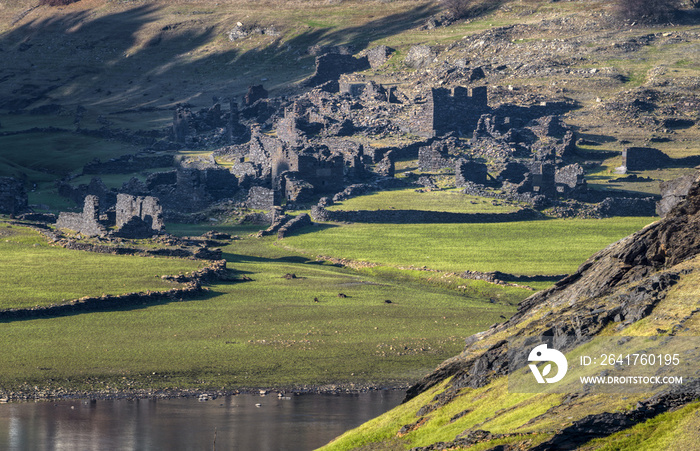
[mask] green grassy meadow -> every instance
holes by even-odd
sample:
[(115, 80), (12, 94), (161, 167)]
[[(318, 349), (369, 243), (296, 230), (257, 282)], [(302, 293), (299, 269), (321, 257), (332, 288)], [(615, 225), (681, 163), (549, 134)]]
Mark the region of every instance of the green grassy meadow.
[(60, 175), (65, 175), (91, 161), (95, 158), (99, 158), (104, 161), (125, 154), (134, 153), (139, 148), (127, 144), (70, 133), (33, 133), (17, 135), (0, 136), (0, 147), (3, 151), (0, 161), (0, 176), (8, 176), (21, 177), (23, 173), (31, 180), (38, 183), (55, 181)]
[(525, 275), (550, 275), (571, 273), (592, 254), (652, 222), (656, 218), (641, 217), (582, 220), (578, 219), (553, 219), (536, 221), (483, 224), (327, 224), (284, 239), (283, 245), (309, 254), (351, 259), (399, 267), (426, 267), (437, 270), (459, 272), (467, 270), (494, 271)]
[(204, 266), (204, 262), (178, 259), (135, 257), (98, 254), (65, 249), (49, 245), (40, 234), (26, 228), (0, 223), (0, 276), (2, 291), (0, 298), (0, 309), (33, 307), (39, 305), (49, 305), (86, 296), (99, 296), (103, 294), (121, 294), (136, 291), (172, 289), (176, 284), (161, 280), (160, 276), (196, 270)]
[[(55, 389), (92, 390), (171, 388), (228, 389), (250, 387), (298, 387), (308, 385), (341, 384), (347, 386), (367, 384), (400, 385), (414, 380), (463, 348), (464, 338), (512, 315), (518, 302), (533, 292), (524, 289), (498, 286), (427, 271), (405, 271), (392, 266), (386, 256), (410, 255), (408, 248), (394, 254), (374, 250), (373, 257), (385, 254), (384, 265), (354, 270), (319, 261), (286, 248), (292, 243), (332, 231), (344, 230), (345, 238), (359, 240), (358, 230), (375, 236), (388, 226), (371, 227), (359, 224), (326, 228), (276, 241), (273, 237), (258, 239), (247, 236), (256, 226), (223, 227), (219, 230), (244, 236), (222, 249), (231, 269), (253, 280), (242, 283), (218, 283), (210, 286), (210, 293), (202, 299), (40, 320), (18, 321), (2, 324), (1, 346), (16, 348), (0, 371), (0, 387), (42, 386)], [(554, 220), (520, 224), (462, 225), (458, 227), (476, 227), (469, 234), (473, 239), (480, 228), (480, 246), (486, 246), (488, 236), (498, 236), (504, 253), (516, 254), (523, 245), (555, 252), (551, 237), (555, 232), (561, 237), (577, 236), (576, 245), (548, 267), (553, 275), (578, 266), (591, 252), (590, 247), (600, 248), (650, 221), (649, 217), (630, 220)], [(408, 234), (409, 228), (395, 234), (393, 243), (386, 235), (378, 237), (385, 247), (398, 247), (407, 241), (424, 250), (449, 240), (450, 230), (442, 236), (432, 233)], [(492, 260), (493, 269), (526, 268), (543, 259), (532, 252), (527, 260)], [(169, 225), (171, 233), (193, 235), (208, 229), (206, 225)], [(437, 266), (445, 267), (466, 257), (435, 251)], [(481, 264), (490, 262), (482, 253)], [(339, 243), (326, 237), (325, 242)]]
[[(0, 369), (0, 389), (37, 386), (55, 389), (100, 391), (113, 389), (168, 388), (230, 389), (245, 387), (294, 387), (335, 383), (400, 385), (415, 380), (444, 359), (462, 350), (465, 337), (484, 329), (514, 312), (516, 302), (530, 294), (529, 290), (494, 287), (490, 293), (499, 302), (491, 302), (478, 291), (466, 293), (412, 281), (395, 281), (309, 260), (273, 245), (273, 241), (247, 238), (223, 248), (230, 268), (253, 279), (245, 283), (215, 283), (202, 299), (46, 319), (16, 321), (0, 324), (0, 346), (13, 350)], [(298, 276), (294, 279), (283, 278), (287, 273)]]

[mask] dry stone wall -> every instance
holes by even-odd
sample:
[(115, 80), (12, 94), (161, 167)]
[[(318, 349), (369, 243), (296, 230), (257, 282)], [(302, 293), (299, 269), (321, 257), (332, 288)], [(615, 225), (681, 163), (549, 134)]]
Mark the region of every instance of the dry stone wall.
[(451, 223), (486, 223), (529, 220), (542, 218), (542, 214), (532, 209), (522, 209), (515, 212), (498, 214), (478, 213), (461, 213), (434, 211), (412, 210), (356, 210), (352, 211), (336, 210), (329, 210), (318, 205), (311, 208), (311, 220), (318, 222), (348, 222), (371, 223), (403, 224), (420, 223), (428, 224)]

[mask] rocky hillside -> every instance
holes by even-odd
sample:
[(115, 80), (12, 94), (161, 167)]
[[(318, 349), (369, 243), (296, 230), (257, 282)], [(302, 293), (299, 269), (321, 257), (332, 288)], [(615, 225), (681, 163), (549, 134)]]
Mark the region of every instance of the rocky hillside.
[[(593, 255), (578, 270), (549, 289), (535, 294), (521, 303), (517, 314), (507, 321), (469, 338), (463, 353), (446, 361), (408, 391), (405, 404), (333, 442), (328, 449), (479, 449), (508, 450), (603, 449), (613, 441), (618, 449), (671, 449), (661, 445), (671, 437), (679, 443), (693, 444), (688, 449), (698, 449), (693, 441), (700, 423), (700, 383), (686, 378), (684, 385), (656, 385), (639, 392), (601, 393), (591, 389), (567, 393), (516, 393), (509, 386), (509, 344), (522, 337), (538, 337), (551, 340), (560, 350), (571, 356), (596, 337), (653, 336), (672, 341), (686, 340), (690, 346), (700, 330), (697, 290), (700, 243), (700, 177), (699, 173), (686, 200), (674, 207), (665, 218)], [(697, 368), (691, 369), (689, 374), (697, 374)]]

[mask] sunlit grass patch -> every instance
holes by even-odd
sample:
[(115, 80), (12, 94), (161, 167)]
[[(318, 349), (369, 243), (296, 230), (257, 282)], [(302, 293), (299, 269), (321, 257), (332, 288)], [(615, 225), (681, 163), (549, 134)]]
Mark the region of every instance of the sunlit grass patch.
[(462, 194), (460, 190), (420, 191), (412, 188), (405, 189), (382, 191), (352, 198), (334, 204), (327, 208), (331, 210), (382, 210), (386, 209), (407, 210), (440, 211), (466, 213), (507, 213), (517, 210), (518, 206), (503, 201)]
[(350, 224), (334, 225), (309, 233), (303, 233), (285, 238), (282, 244), (311, 254), (340, 257), (395, 266), (425, 266), (432, 269), (461, 272), (465, 270), (500, 271), (513, 274), (534, 275), (538, 274), (547, 275), (571, 273), (593, 253), (652, 222), (654, 218), (640, 217), (585, 220), (577, 219), (480, 224)]
[(135, 291), (165, 290), (175, 287), (172, 283), (162, 281), (159, 276), (195, 270), (203, 266), (202, 262), (174, 259), (108, 255), (69, 250), (48, 245), (38, 233), (24, 228), (0, 223), (0, 274), (0, 285), (2, 289), (0, 300), (0, 309), (32, 307), (38, 305), (48, 305), (85, 296), (99, 296), (103, 294), (122, 294)]

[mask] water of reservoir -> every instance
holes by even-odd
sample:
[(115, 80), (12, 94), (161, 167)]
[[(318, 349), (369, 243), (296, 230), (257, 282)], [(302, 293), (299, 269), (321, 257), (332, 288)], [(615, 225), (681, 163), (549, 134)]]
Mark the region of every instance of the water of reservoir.
[(255, 395), (241, 395), (218, 398), (204, 402), (194, 398), (125, 400), (69, 400), (0, 404), (0, 450), (53, 450), (57, 451), (128, 450), (227, 450), (256, 451), (279, 450), (300, 451), (316, 449), (344, 432), (391, 409), (400, 403), (405, 392), (387, 390), (351, 395), (305, 394), (280, 398), (275, 394), (263, 397)]

